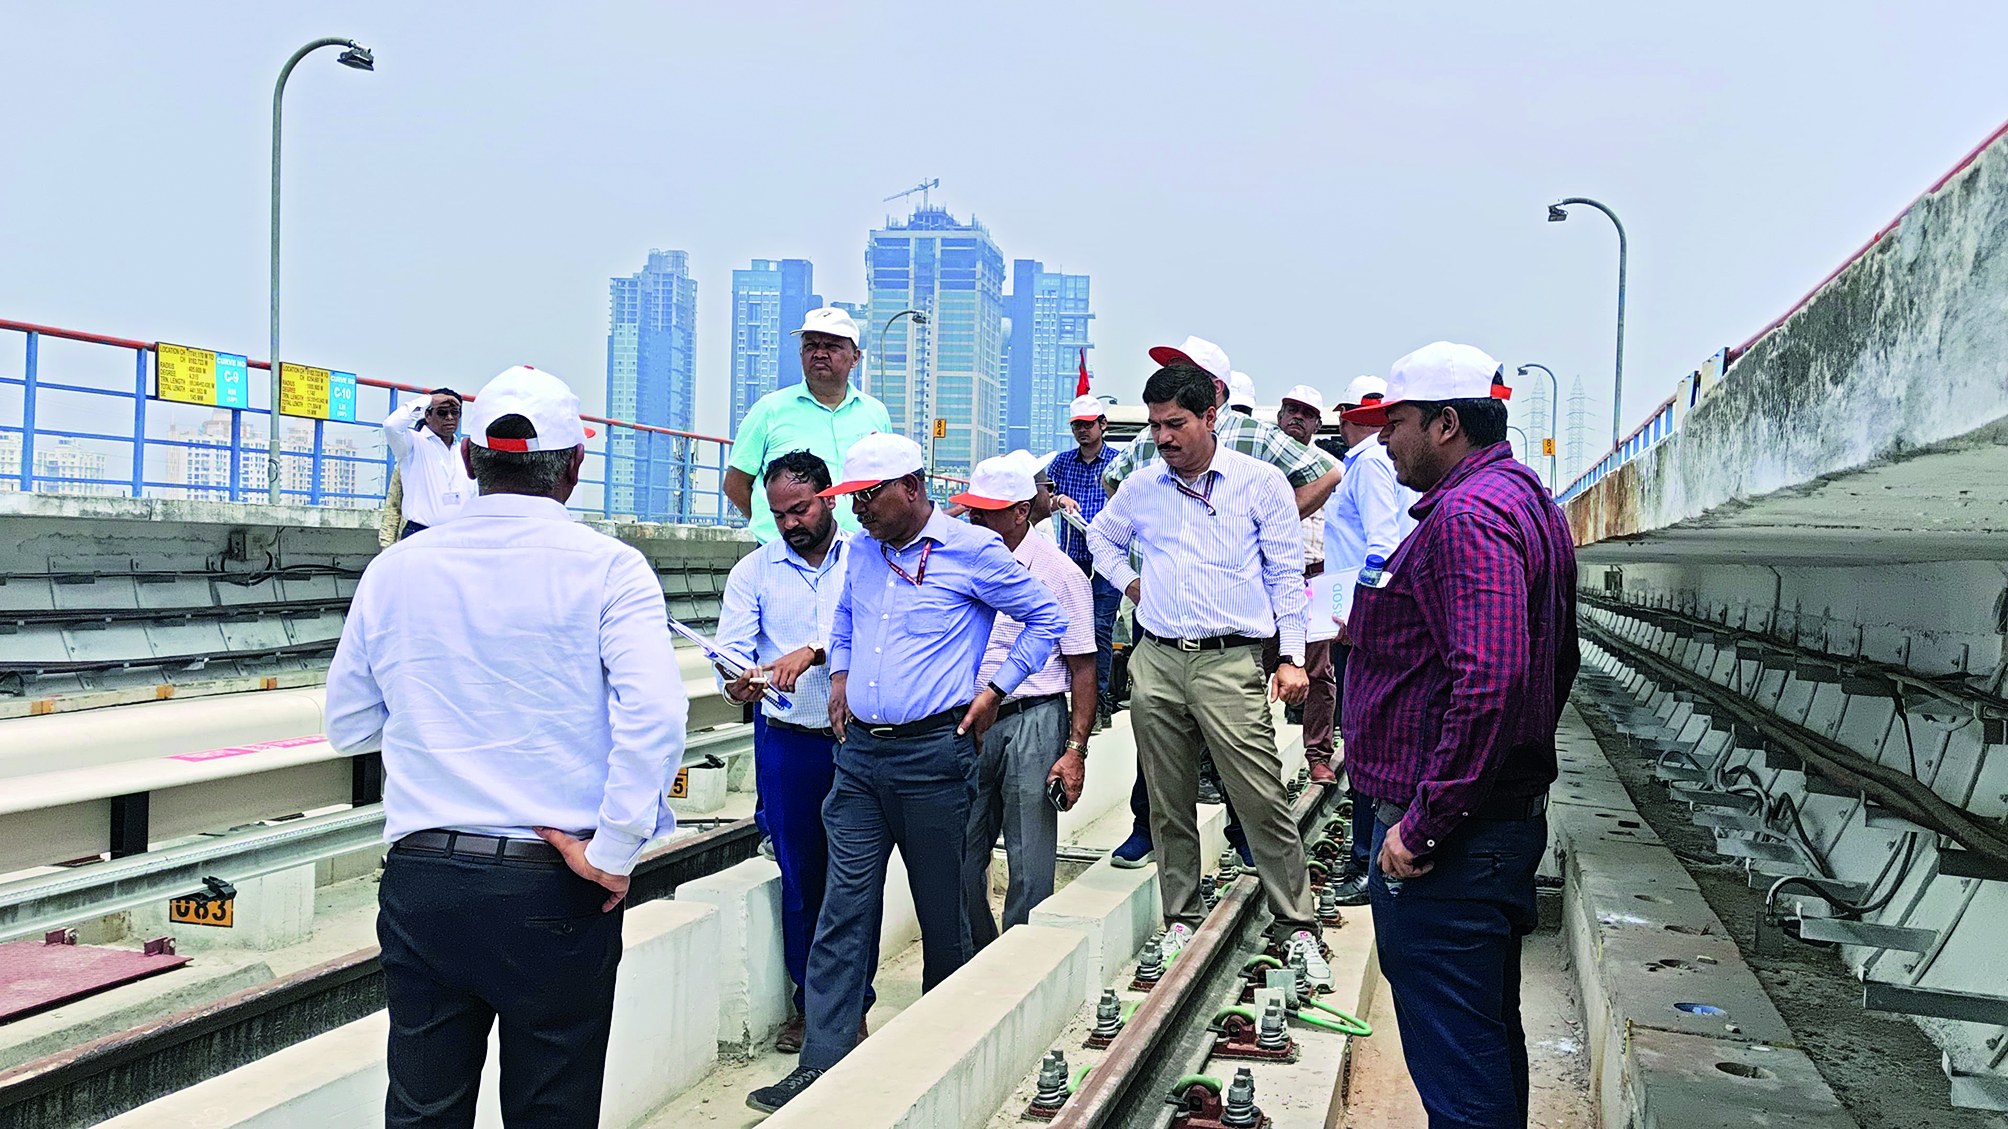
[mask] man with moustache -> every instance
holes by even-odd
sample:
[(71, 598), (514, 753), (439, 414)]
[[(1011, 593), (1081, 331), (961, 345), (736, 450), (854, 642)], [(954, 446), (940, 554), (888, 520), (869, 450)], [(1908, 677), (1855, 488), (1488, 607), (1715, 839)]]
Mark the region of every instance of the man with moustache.
[[(824, 897), (828, 844), (820, 810), (832, 786), (837, 740), (829, 719), (828, 647), (836, 606), (843, 590), (845, 557), (851, 535), (839, 531), (832, 503), (817, 493), (831, 485), (829, 470), (821, 458), (805, 450), (786, 453), (768, 463), (764, 476), (767, 507), (780, 537), (742, 558), (731, 571), (723, 597), (715, 643), (745, 671), (725, 687), (726, 696), (740, 703), (762, 702), (754, 717), (756, 783), (781, 880), (784, 959), (794, 985), (794, 1014), (776, 1038), (775, 1048), (784, 1053), (800, 1052), (804, 1036), (808, 952)], [(790, 699), (788, 708), (762, 698), (763, 683)], [(874, 998), (867, 977), (858, 1037)], [(876, 968), (876, 950), (865, 963)]]
[(397, 476), (401, 484), (400, 507), (402, 522), (396, 540), (452, 519), (478, 493), (474, 482), (465, 471), (456, 444), (463, 408), (462, 396), (450, 388), (441, 387), (413, 399), (387, 417), (381, 425), (386, 444), (397, 464)]

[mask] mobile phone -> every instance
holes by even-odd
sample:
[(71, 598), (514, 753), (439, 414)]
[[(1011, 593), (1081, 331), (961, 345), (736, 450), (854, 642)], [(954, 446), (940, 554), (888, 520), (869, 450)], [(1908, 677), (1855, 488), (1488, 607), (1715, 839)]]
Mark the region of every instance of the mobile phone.
[(1047, 790), (1047, 797), (1056, 810), (1063, 812), (1069, 810), (1069, 804), (1064, 783), (1060, 778), (1056, 777), (1049, 780)]

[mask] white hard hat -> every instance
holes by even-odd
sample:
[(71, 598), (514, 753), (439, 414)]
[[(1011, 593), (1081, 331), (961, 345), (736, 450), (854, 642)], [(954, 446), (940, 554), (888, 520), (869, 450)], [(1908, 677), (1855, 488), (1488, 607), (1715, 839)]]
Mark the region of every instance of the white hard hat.
[(1402, 357), (1391, 366), (1385, 398), (1380, 403), (1366, 404), (1343, 414), (1348, 422), (1377, 426), (1386, 423), (1386, 406), (1409, 400), (1440, 401), (1461, 399), (1510, 398), (1510, 388), (1505, 385), (1500, 363), (1477, 347), (1438, 341)]
[(1103, 401), (1093, 395), (1083, 395), (1076, 398), (1071, 402), (1069, 412), (1070, 421), (1099, 419), (1106, 417), (1106, 406)]
[[(559, 451), (582, 446), (587, 438), (596, 434), (581, 421), (578, 398), (560, 378), (521, 364), (504, 371), (485, 385), (468, 406), (462, 432), (471, 444), (489, 449), (507, 452)], [(491, 426), (505, 416), (519, 416), (528, 421), (530, 436), (490, 436)]]
[(1384, 399), (1387, 391), (1387, 382), (1378, 376), (1363, 375), (1354, 379), (1347, 387), (1340, 402), (1342, 406), (1356, 407)]
[(1255, 407), (1255, 398), (1252, 379), (1242, 372), (1233, 371), (1228, 381), (1227, 405), (1231, 408), (1236, 406), (1251, 408)]

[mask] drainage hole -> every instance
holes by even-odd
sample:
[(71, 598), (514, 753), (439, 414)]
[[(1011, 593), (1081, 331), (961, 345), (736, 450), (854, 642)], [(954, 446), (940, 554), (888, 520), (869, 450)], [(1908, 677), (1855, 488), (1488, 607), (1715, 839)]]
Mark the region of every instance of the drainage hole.
[(1657, 904), (1671, 904), (1671, 901), (1654, 895), (1644, 894), (1635, 894), (1634, 899), (1642, 901)]
[(1726, 1074), (1742, 1078), (1760, 1080), (1776, 1078), (1775, 1073), (1765, 1068), (1747, 1064), (1726, 1061), (1715, 1063), (1715, 1069)]
[(1706, 1016), (1724, 1016), (1728, 1014), (1725, 1009), (1703, 1003), (1679, 1002), (1673, 1005), (1674, 1009), (1685, 1013)]

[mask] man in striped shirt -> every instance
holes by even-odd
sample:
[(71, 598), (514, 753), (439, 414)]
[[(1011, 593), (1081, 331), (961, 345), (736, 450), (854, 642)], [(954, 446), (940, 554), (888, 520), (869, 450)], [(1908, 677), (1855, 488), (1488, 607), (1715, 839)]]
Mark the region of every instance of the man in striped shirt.
[[(1179, 363), (1159, 370), (1147, 382), (1143, 395), (1158, 456), (1131, 476), (1089, 528), (1097, 569), (1136, 601), (1141, 637), (1133, 655), (1133, 714), (1141, 769), (1149, 795), (1163, 909), (1170, 933), (1190, 933), (1208, 912), (1198, 890), (1201, 862), (1195, 809), (1201, 742), (1210, 750), (1225, 793), (1239, 815), (1279, 933), (1293, 959), (1304, 958), (1313, 978), (1330, 978), (1317, 949), (1318, 926), (1300, 839), (1283, 786), (1270, 705), (1277, 699), (1300, 703), (1306, 692), (1303, 554), (1298, 515), (1287, 481), (1274, 467), (1221, 446), (1215, 435), (1216, 398), (1208, 372)], [(1261, 662), (1263, 643), (1278, 636), (1281, 660), (1272, 679)], [(1128, 561), (1132, 541), (1142, 548), (1142, 575)]]
[(1521, 938), (1536, 925), (1535, 872), (1545, 847), (1547, 787), (1557, 778), (1555, 728), (1579, 664), (1575, 623), (1575, 564), (1570, 529), (1533, 470), (1515, 459), (1506, 440), (1505, 388), (1499, 363), (1476, 348), (1439, 342), (1394, 362), (1384, 400), (1344, 413), (1349, 422), (1377, 425), (1400, 484), (1424, 493), (1411, 509), (1419, 523), (1380, 569), (1360, 573), (1347, 628), (1352, 642), (1342, 703), (1348, 777), (1372, 801), (1378, 850), (1368, 885), (1382, 970), (1391, 985), (1407, 1063), (1432, 1124), (1525, 1126), (1528, 1108), (1528, 1059), (1519, 1003)]
[[(1093, 603), (1086, 577), (1053, 541), (1031, 533), (1036, 484), (1027, 459), (1018, 453), (979, 462), (967, 491), (950, 500), (968, 508), (970, 522), (995, 532), (1015, 559), (1055, 596), (1067, 625), (1051, 657), (1008, 696), (979, 744), (975, 800), (971, 809), (964, 861), (964, 894), (972, 941), (979, 950), (1000, 934), (989, 904), (989, 870), (993, 847), (1002, 829), (1009, 875), (1002, 929), (1026, 923), (1031, 908), (1052, 894), (1055, 882), (1058, 813), (1047, 794), (1057, 781), (1068, 808), (1079, 799), (1089, 738), (1096, 714)], [(1019, 622), (1000, 612), (991, 632), (977, 681), (988, 685), (1023, 630)]]

